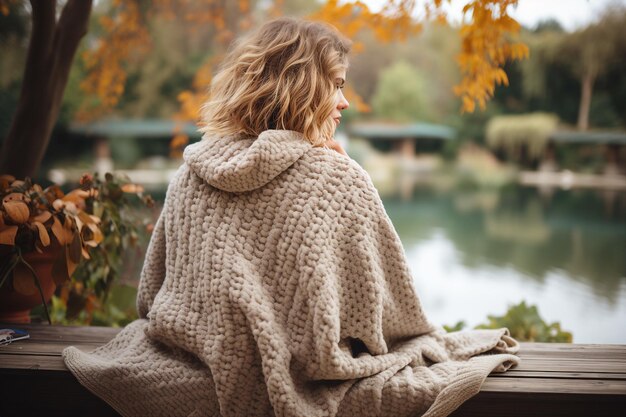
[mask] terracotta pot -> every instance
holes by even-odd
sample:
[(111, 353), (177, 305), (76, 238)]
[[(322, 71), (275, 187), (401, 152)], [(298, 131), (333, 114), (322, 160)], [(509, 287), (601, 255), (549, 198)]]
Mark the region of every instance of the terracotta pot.
[[(31, 309), (41, 304), (41, 296), (38, 290), (30, 295), (26, 295), (16, 292), (13, 288), (11, 275), (0, 289), (0, 322), (11, 323), (30, 323), (30, 313)], [(28, 253), (23, 255), (24, 260), (29, 263), (36, 273), (39, 278), (40, 284), (47, 303), (55, 292), (56, 285), (52, 277), (52, 267), (55, 257), (58, 256), (58, 251), (50, 251), (41, 253), (35, 252)]]

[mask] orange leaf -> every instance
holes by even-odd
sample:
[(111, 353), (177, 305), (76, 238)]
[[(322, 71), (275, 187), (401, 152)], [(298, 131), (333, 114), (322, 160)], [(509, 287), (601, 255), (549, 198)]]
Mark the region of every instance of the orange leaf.
[(24, 194), (20, 193), (10, 193), (3, 198), (3, 203), (5, 203), (11, 201), (23, 201), (27, 198), (26, 197)]
[(44, 225), (40, 222), (33, 222), (33, 225), (38, 229), (38, 233), (39, 239), (41, 243), (44, 247), (48, 246), (50, 243), (50, 238), (48, 233)]
[(83, 211), (82, 211), (78, 213), (78, 217), (82, 222), (83, 223), (88, 225), (96, 222), (95, 221), (90, 215), (89, 215)]
[[(71, 249), (66, 252), (66, 262), (68, 277), (71, 277), (78, 265), (78, 262), (74, 262), (72, 258)], [(82, 248), (79, 244), (79, 250), (78, 255), (80, 261), (81, 250)]]
[(70, 259), (72, 263), (79, 264), (81, 257), (81, 250), (82, 246), (80, 237), (77, 232), (73, 237), (69, 246), (68, 259), (68, 272), (71, 277), (71, 274), (69, 264)]
[(9, 245), (13, 246), (15, 243), (15, 238), (18, 230), (18, 226), (12, 225), (8, 226), (4, 226), (0, 232), (0, 244)]
[(24, 202), (20, 201), (7, 201), (3, 205), (8, 215), (14, 223), (21, 224), (27, 221), (30, 216), (30, 211), (28, 207)]
[(70, 202), (79, 203), (79, 204), (83, 202), (83, 200), (89, 197), (89, 192), (81, 189), (75, 189), (70, 192), (62, 198), (63, 201)]
[(72, 219), (68, 216), (66, 216), (65, 219), (63, 227), (64, 240), (64, 244), (70, 244), (72, 241), (75, 234), (73, 230), (72, 229)]
[(52, 214), (48, 211), (44, 211), (38, 215), (33, 217), (33, 221), (44, 223), (52, 217)]
[(129, 184), (125, 184), (121, 186), (122, 191), (128, 193), (139, 193), (144, 191), (144, 189), (141, 185), (130, 183)]
[(56, 216), (54, 216), (54, 221), (51, 227), (51, 229), (53, 234), (56, 238), (59, 243), (59, 244), (64, 245), (69, 242), (65, 242), (65, 235), (63, 227), (60, 222)]

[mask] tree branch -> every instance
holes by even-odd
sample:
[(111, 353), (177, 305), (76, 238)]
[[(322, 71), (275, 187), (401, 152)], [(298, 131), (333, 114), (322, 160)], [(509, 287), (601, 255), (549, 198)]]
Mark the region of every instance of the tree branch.
[(55, 86), (55, 98), (61, 99), (64, 91), (74, 57), (81, 39), (85, 36), (88, 30), (89, 17), (92, 9), (93, 0), (69, 0), (62, 12), (55, 32), (52, 49), (53, 55), (52, 67), (56, 76), (60, 78)]
[(58, 117), (72, 62), (80, 41), (87, 31), (88, 23), (93, 0), (69, 0), (63, 9), (58, 25), (56, 21), (56, 1), (48, 0), (31, 0), (33, 27), (19, 101), (7, 136), (0, 151), (0, 173), (11, 174), (18, 178), (35, 175), (42, 160), (49, 141), (52, 129)]
[(56, 1), (45, 1), (31, 0), (32, 16), (32, 31), (28, 49), (27, 58), (25, 66), (22, 90), (23, 95), (24, 84), (37, 80), (39, 74), (42, 69), (46, 69), (48, 60), (56, 22)]

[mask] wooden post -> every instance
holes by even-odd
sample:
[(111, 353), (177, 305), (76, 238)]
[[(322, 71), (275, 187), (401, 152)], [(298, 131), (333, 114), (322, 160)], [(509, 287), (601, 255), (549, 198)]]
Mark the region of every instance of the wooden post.
[(408, 159), (413, 159), (415, 156), (415, 145), (414, 141), (410, 138), (405, 138), (401, 140), (400, 150), (401, 156)]
[(94, 171), (99, 173), (99, 174), (102, 179), (105, 173), (113, 171), (114, 167), (113, 162), (111, 156), (110, 148), (107, 137), (102, 136), (98, 136), (95, 138), (94, 149)]

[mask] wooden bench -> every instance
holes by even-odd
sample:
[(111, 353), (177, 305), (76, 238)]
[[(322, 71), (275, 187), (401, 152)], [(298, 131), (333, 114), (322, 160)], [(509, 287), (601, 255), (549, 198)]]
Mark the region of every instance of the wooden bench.
[[(452, 416), (457, 417), (476, 416), (482, 417), (529, 416), (533, 417), (582, 416), (589, 417), (626, 415), (626, 345), (600, 345), (521, 343), (522, 365), (503, 374), (493, 374), (487, 378), (480, 392), (460, 407)], [(9, 327), (24, 328), (30, 332), (31, 338), (0, 347), (0, 416), (113, 416), (117, 415), (113, 409), (80, 385), (65, 367), (61, 357), (63, 347), (74, 345), (83, 350), (89, 350), (108, 342), (120, 329), (91, 327), (72, 327), (37, 325), (0, 325), (0, 328)]]

